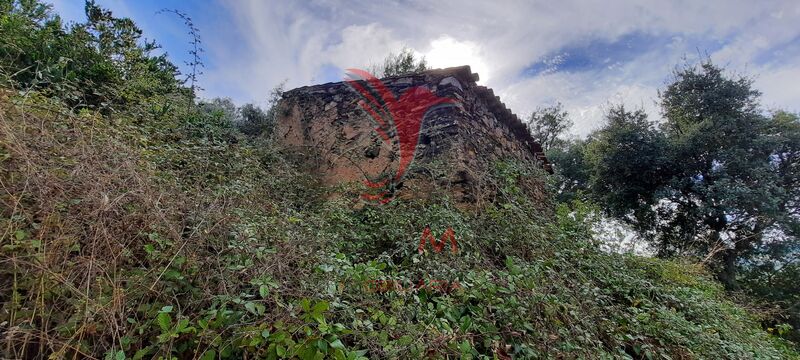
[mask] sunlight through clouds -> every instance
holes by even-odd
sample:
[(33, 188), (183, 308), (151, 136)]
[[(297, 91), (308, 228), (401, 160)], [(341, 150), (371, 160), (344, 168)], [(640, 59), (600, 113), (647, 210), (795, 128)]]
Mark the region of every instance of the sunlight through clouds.
[[(206, 71), (201, 81), (205, 97), (229, 96), (239, 103), (252, 102), (262, 103), (271, 89), (285, 80), (287, 88), (341, 80), (345, 68), (365, 68), (382, 62), (385, 56), (406, 47), (425, 57), (430, 67), (439, 68), (468, 65), (479, 75), (481, 84), (492, 88), (515, 113), (524, 118), (538, 107), (560, 101), (574, 117), (573, 134), (584, 135), (604, 122), (604, 110), (610, 102), (644, 108), (652, 119), (658, 119), (657, 94), (676, 65), (705, 54), (730, 71), (754, 76), (766, 106), (800, 112), (800, 92), (792, 81), (800, 71), (800, 2), (792, 0), (756, 2), (748, 0), (719, 0), (679, 2), (624, 0), (597, 3), (576, 0), (472, 2), (456, 0), (429, 1), (415, 0), (388, 3), (355, 1), (271, 2), (252, 0), (220, 0), (216, 2), (183, 2), (176, 0), (146, 0), (123, 3), (119, 0), (97, 0), (102, 5), (141, 22), (147, 38), (159, 40), (170, 55), (180, 60), (187, 47), (179, 26), (165, 27), (166, 19), (150, 20), (163, 7), (178, 8), (195, 17), (207, 50)], [(75, 16), (83, 11), (83, 1), (55, 0), (57, 11)]]
[(466, 41), (459, 41), (447, 35), (442, 36), (430, 42), (430, 49), (422, 54), (425, 58), (429, 66), (433, 68), (443, 68), (465, 65), (470, 65), (472, 71), (478, 73), (480, 77), (480, 82), (484, 83), (490, 79), (491, 73), (489, 67), (481, 54), (480, 46), (474, 42)]

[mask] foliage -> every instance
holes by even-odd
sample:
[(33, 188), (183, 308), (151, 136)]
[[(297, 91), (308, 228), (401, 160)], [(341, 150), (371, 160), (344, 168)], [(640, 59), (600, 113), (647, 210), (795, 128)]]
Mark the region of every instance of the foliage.
[(245, 134), (253, 136), (257, 136), (266, 131), (267, 132), (273, 127), (269, 115), (254, 104), (246, 104), (239, 108), (239, 113), (241, 118), (235, 125)]
[(639, 110), (630, 112), (620, 105), (610, 108), (607, 114), (607, 126), (593, 134), (592, 139), (586, 147), (585, 160), (590, 172), (588, 183), (595, 199), (613, 216), (624, 217), (629, 214), (629, 210), (634, 209), (638, 227), (643, 231), (647, 230), (648, 213), (655, 200), (653, 194), (660, 184), (659, 180), (666, 170), (665, 166), (666, 140), (647, 120), (645, 112)]
[[(531, 180), (540, 181), (541, 172), (518, 164), (498, 163), (490, 183), (497, 184), (501, 195), (475, 212), (458, 208), (445, 196), (427, 201), (396, 202), (381, 207), (360, 207), (319, 185), (312, 175), (298, 170), (266, 137), (247, 137), (235, 128), (240, 109), (224, 98), (174, 107), (175, 100), (185, 100), (186, 92), (158, 87), (134, 93), (137, 101), (110, 108), (62, 97), (53, 84), (30, 83), (23, 93), (7, 84), (0, 92), (0, 321), (3, 358), (169, 358), (233, 359), (244, 358), (358, 359), (369, 358), (787, 358), (799, 356), (788, 343), (760, 329), (752, 314), (732, 303), (719, 286), (698, 264), (602, 253), (592, 237), (594, 206), (579, 201), (552, 209), (527, 197), (522, 189)], [(428, 225), (436, 236), (451, 227), (457, 236), (459, 253), (417, 251), (420, 231)], [(416, 286), (395, 291), (377, 291), (363, 285), (373, 280), (391, 280)], [(37, 14), (32, 2), (17, 2), (5, 22)], [(117, 64), (95, 49), (93, 62), (80, 65)], [(3, 74), (19, 72), (18, 63), (3, 62)], [(115, 93), (129, 87), (123, 82), (103, 82)], [(154, 67), (143, 78), (164, 75)], [(25, 35), (19, 32), (11, 43), (21, 43)], [(460, 286), (432, 286), (439, 281)]]
[(398, 54), (390, 53), (384, 60), (383, 64), (380, 66), (373, 66), (369, 71), (377, 77), (383, 77), (396, 76), (419, 72), (423, 71), (428, 69), (427, 64), (424, 58), (418, 59), (417, 57), (411, 49), (404, 47)]
[(554, 147), (547, 151), (546, 155), (548, 159), (554, 166), (554, 174), (551, 178), (551, 188), (558, 202), (569, 202), (576, 199), (584, 200), (588, 200), (585, 192), (588, 188), (589, 176), (588, 168), (584, 154), (587, 145), (590, 141), (582, 139), (572, 139), (562, 143), (560, 146)]
[(271, 135), (274, 129), (278, 114), (278, 110), (277, 105), (282, 96), (284, 83), (283, 83), (272, 89), (268, 102), (269, 109), (265, 112), (255, 105), (251, 104), (246, 104), (239, 108), (239, 116), (235, 122), (236, 127), (245, 134), (250, 136)]
[(564, 110), (562, 105), (559, 103), (553, 106), (537, 108), (529, 117), (528, 124), (531, 133), (533, 137), (543, 148), (546, 152), (558, 146), (563, 141), (561, 138), (569, 129), (572, 125), (572, 121), (568, 117), (568, 113)]
[[(761, 331), (750, 315), (726, 300), (719, 288), (698, 266), (601, 253), (593, 242), (589, 217), (593, 210), (580, 202), (552, 213), (527, 200), (516, 184), (528, 171), (513, 164), (498, 164), (495, 182), (503, 185), (503, 200), (474, 213), (459, 210), (446, 199), (353, 209), (346, 201), (332, 199), (309, 177), (297, 171), (265, 142), (240, 137), (221, 121), (220, 110), (170, 114), (191, 123), (173, 130), (126, 126), (127, 119), (112, 125), (93, 112), (72, 116), (57, 104), (38, 96), (35, 105), (12, 96), (3, 101), (3, 183), (9, 196), (4, 196), (2, 266), (3, 321), (7, 323), (5, 356), (13, 357), (84, 354), (96, 357), (319, 358), (516, 357), (746, 357), (779, 358), (794, 355), (784, 344)], [(418, 236), (426, 224), (438, 235), (452, 226), (459, 242), (459, 253), (417, 253)], [(372, 280), (393, 280), (404, 284), (433, 283), (437, 280), (461, 283), (460, 289), (444, 290), (431, 286), (379, 293), (364, 285)]]
[(62, 99), (71, 107), (84, 107), (109, 111), (120, 107), (139, 103), (151, 96), (179, 91), (180, 83), (174, 79), (178, 69), (163, 56), (150, 56), (157, 47), (153, 42), (140, 43), (141, 31), (129, 18), (114, 18), (111, 12), (100, 8), (91, 1), (86, 2), (87, 22), (64, 27), (60, 18), (52, 13), (49, 6), (33, 0), (1, 0), (0, 7), (0, 79), (3, 83), (22, 89), (34, 89)]
[[(579, 155), (583, 169), (569, 169), (567, 184), (585, 184), (584, 191), (609, 214), (632, 225), (639, 235), (653, 243), (661, 257), (693, 256), (707, 264), (728, 289), (738, 290), (742, 279), (754, 295), (766, 296), (782, 289), (766, 290), (765, 276), (795, 276), (795, 272), (775, 270), (791, 266), (800, 247), (796, 231), (800, 222), (798, 156), (800, 149), (800, 122), (796, 115), (778, 111), (768, 116), (760, 110), (757, 91), (752, 88), (752, 80), (739, 76), (728, 77), (721, 68), (708, 61), (695, 65), (676, 69), (673, 80), (661, 94), (661, 104), (665, 120), (661, 125), (649, 121), (642, 111), (631, 112), (620, 106), (612, 107), (607, 114), (608, 125), (594, 133), (583, 143), (574, 143), (565, 153)], [(788, 312), (795, 312), (796, 300), (789, 295), (773, 300), (783, 303)], [(576, 156), (556, 157), (556, 164), (571, 161)], [(773, 284), (797, 281), (772, 279)], [(753, 272), (757, 269), (767, 272), (761, 276)]]

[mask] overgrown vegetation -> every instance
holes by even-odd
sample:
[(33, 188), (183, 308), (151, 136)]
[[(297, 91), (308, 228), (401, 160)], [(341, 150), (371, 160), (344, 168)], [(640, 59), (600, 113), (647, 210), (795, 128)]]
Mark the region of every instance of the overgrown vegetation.
[[(579, 198), (597, 203), (606, 215), (627, 223), (640, 237), (651, 244), (660, 258), (691, 258), (708, 266), (728, 290), (753, 295), (766, 307), (779, 306), (764, 323), (772, 330), (796, 339), (799, 333), (790, 329), (800, 327), (800, 279), (798, 273), (800, 214), (800, 116), (782, 111), (765, 112), (759, 104), (759, 92), (752, 87), (752, 80), (743, 76), (731, 75), (707, 60), (697, 65), (686, 65), (677, 69), (671, 82), (660, 95), (664, 121), (659, 123), (647, 118), (644, 111), (627, 109), (621, 105), (612, 106), (606, 114), (607, 124), (584, 139), (558, 142), (547, 153), (556, 166), (561, 199)], [(566, 116), (546, 116), (552, 112), (534, 118), (534, 130), (541, 129), (551, 138), (557, 138), (564, 130), (551, 124), (567, 124)]]
[[(66, 37), (86, 24), (67, 29), (35, 1), (4, 1), (0, 22), (3, 86), (0, 96), (0, 264), (0, 329), (3, 358), (300, 358), (304, 359), (417, 358), (789, 358), (798, 356), (790, 344), (762, 330), (753, 314), (732, 302), (718, 283), (697, 264), (599, 252), (591, 231), (594, 208), (580, 201), (560, 205), (532, 203), (521, 190), (522, 178), (543, 176), (540, 170), (509, 163), (498, 164), (493, 176), (502, 196), (482, 209), (458, 210), (447, 198), (359, 208), (346, 196), (336, 198), (276, 151), (268, 136), (249, 136), (240, 131), (235, 120), (240, 109), (223, 100), (198, 102), (188, 85), (175, 80), (174, 66), (146, 67), (154, 59), (120, 61), (116, 55), (103, 53), (94, 36)], [(418, 252), (419, 235), (429, 225), (436, 237), (452, 227), (458, 240), (459, 253)], [(31, 36), (46, 42), (56, 29), (57, 37), (69, 39), (82, 61), (43, 56), (53, 48), (24, 45)], [(120, 43), (133, 23), (98, 9), (106, 20), (102, 42)], [(149, 69), (139, 80), (165, 79), (145, 87), (118, 81), (130, 68)], [(87, 82), (104, 91), (97, 97), (66, 97)], [(398, 289), (370, 287), (376, 279), (411, 285)], [(107, 66), (101, 75), (75, 73)], [(56, 67), (55, 74), (37, 70)]]

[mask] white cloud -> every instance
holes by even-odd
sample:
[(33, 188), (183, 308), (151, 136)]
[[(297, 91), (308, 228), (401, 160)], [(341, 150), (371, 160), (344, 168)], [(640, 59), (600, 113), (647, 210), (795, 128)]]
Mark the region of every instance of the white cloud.
[(393, 51), (396, 52), (405, 45), (402, 41), (396, 39), (392, 31), (381, 26), (375, 23), (364, 25), (351, 25), (341, 30), (341, 42), (340, 42), (326, 49), (325, 56), (332, 64), (342, 69), (351, 68), (366, 68), (374, 64), (378, 64), (382, 63), (387, 54)]
[(655, 104), (657, 93), (657, 87), (637, 82), (615, 81), (608, 81), (591, 74), (575, 73), (554, 73), (521, 81), (511, 85), (500, 93), (502, 99), (523, 118), (538, 106), (553, 105), (557, 102), (561, 102), (569, 112), (574, 122), (573, 132), (577, 135), (583, 136), (603, 125), (603, 116), (609, 105), (623, 103), (633, 109), (642, 108), (653, 118), (658, 118), (658, 109)]
[(763, 69), (757, 77), (754, 86), (763, 92), (763, 105), (769, 109), (781, 109), (800, 113), (800, 87), (797, 80), (800, 79), (800, 63), (796, 63), (775, 68)]
[(442, 68), (458, 66), (466, 64), (470, 65), (473, 72), (477, 72), (480, 76), (480, 81), (487, 82), (491, 75), (490, 68), (485, 61), (479, 45), (470, 41), (460, 41), (453, 38), (448, 35), (445, 35), (431, 41), (428, 50), (423, 54), (429, 66), (436, 68)]
[[(442, 67), (469, 64), (481, 77), (482, 83), (495, 89), (509, 106), (522, 117), (538, 106), (560, 100), (575, 117), (576, 133), (585, 134), (602, 123), (602, 112), (609, 102), (622, 102), (633, 107), (642, 106), (654, 117), (658, 117), (658, 110), (654, 103), (658, 90), (685, 53), (691, 57), (708, 49), (714, 61), (735, 71), (757, 75), (756, 86), (764, 92), (764, 105), (796, 110), (800, 101), (800, 91), (793, 81), (800, 73), (800, 63), (787, 55), (772, 60), (770, 52), (800, 42), (800, 2), (788, 0), (754, 2), (750, 0), (673, 1), (651, 0), (592, 1), (568, 0), (555, 2), (547, 0), (468, 1), (456, 0), (431, 1), (417, 0), (379, 2), (332, 0), (266, 2), (255, 0), (219, 0), (223, 13), (205, 15), (206, 21), (200, 25), (211, 65), (202, 80), (206, 96), (230, 96), (239, 102), (263, 100), (272, 87), (286, 79), (289, 88), (329, 80), (330, 65), (340, 68), (361, 67), (380, 62), (385, 55), (405, 45), (426, 56), (431, 66)], [(545, 72), (532, 78), (521, 76), (524, 69), (547, 56), (557, 55), (564, 47), (578, 47), (598, 41), (612, 42), (632, 32), (656, 39), (673, 38), (672, 42), (655, 47), (627, 61), (610, 62), (608, 66), (573, 72)], [(134, 20), (153, 23), (137, 13)], [(115, 0), (107, 0), (116, 7), (125, 8)], [(60, 11), (66, 0), (56, 0)]]

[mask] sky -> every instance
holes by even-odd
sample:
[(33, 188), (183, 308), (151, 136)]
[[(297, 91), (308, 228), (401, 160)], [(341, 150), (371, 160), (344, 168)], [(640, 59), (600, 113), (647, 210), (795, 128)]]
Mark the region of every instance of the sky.
[[(612, 103), (645, 110), (652, 119), (660, 119), (657, 92), (668, 84), (671, 72), (680, 64), (692, 64), (707, 56), (733, 74), (752, 76), (755, 88), (761, 91), (764, 110), (781, 109), (800, 113), (800, 0), (705, 0), (538, 1), (476, 1), (454, 0), (342, 1), (322, 0), (298, 1), (216, 0), (202, 1), (156, 0), (97, 0), (100, 5), (113, 11), (116, 16), (130, 17), (143, 29), (145, 38), (156, 40), (177, 65), (186, 61), (190, 38), (180, 18), (157, 11), (164, 8), (180, 10), (192, 17), (203, 39), (205, 69), (199, 79), (203, 98), (229, 97), (239, 104), (250, 102), (265, 105), (270, 90), (284, 82), (286, 88), (343, 80), (346, 68), (366, 68), (406, 46), (425, 58), (431, 68), (469, 65), (480, 75), (480, 84), (491, 87), (511, 109), (523, 119), (538, 107), (562, 103), (574, 122), (572, 133), (581, 137), (603, 125), (604, 112)], [(83, 21), (83, 0), (53, 0), (54, 9), (67, 21)]]

